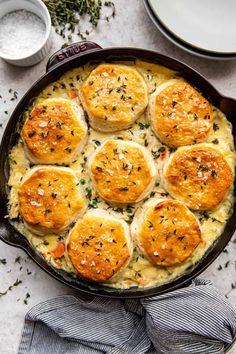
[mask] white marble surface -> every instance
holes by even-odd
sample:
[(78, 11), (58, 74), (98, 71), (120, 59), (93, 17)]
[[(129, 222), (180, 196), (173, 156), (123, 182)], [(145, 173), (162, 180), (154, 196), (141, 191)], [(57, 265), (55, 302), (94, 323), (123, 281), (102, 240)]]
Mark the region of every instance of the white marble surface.
[[(236, 98), (236, 61), (226, 62), (220, 62), (201, 59), (186, 53), (176, 47), (165, 39), (154, 26), (145, 11), (142, 0), (116, 0), (116, 17), (109, 24), (105, 21), (101, 21), (97, 30), (87, 38), (98, 43), (103, 47), (120, 46), (127, 46), (151, 49), (181, 60), (199, 71), (212, 82), (219, 91), (226, 95)], [(8, 246), (0, 242), (0, 259), (6, 259), (7, 264), (0, 264), (0, 292), (5, 290), (18, 279), (23, 282), (0, 298), (0, 354), (16, 354), (25, 314), (32, 306), (44, 300), (66, 293), (72, 293), (71, 289), (62, 285), (51, 278), (40, 269), (20, 250)], [(17, 101), (10, 101), (12, 95), (7, 91), (11, 88), (19, 93), (18, 101), (24, 93), (45, 71), (47, 59), (32, 68), (16, 68), (0, 60), (0, 94), (3, 98), (0, 102), (0, 117), (3, 129)], [(236, 243), (230, 242), (227, 248), (228, 253), (223, 253), (209, 268), (202, 276), (212, 280), (217, 287), (224, 293), (230, 292), (231, 284), (236, 281), (235, 257)], [(54, 34), (51, 54), (61, 46), (62, 42), (61, 38)], [(236, 289), (229, 293), (228, 297), (231, 303), (236, 307)], [(23, 303), (27, 292), (29, 293), (28, 304)], [(14, 260), (20, 256), (19, 263)], [(217, 270), (220, 264), (223, 270)], [(230, 352), (236, 353), (236, 348)], [(3, 112), (8, 110), (8, 115)]]

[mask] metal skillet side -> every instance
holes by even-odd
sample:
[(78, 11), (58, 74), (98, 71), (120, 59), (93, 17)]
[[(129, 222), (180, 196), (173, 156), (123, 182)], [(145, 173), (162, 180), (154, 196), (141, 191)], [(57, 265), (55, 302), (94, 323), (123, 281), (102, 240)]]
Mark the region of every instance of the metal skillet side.
[(19, 136), (15, 131), (19, 118), (26, 108), (31, 100), (39, 94), (48, 84), (57, 80), (62, 74), (71, 69), (84, 65), (89, 62), (97, 62), (113, 60), (132, 60), (136, 58), (153, 63), (165, 66), (178, 72), (201, 91), (206, 98), (225, 113), (228, 119), (232, 123), (235, 143), (236, 143), (236, 100), (222, 96), (207, 80), (194, 70), (182, 63), (176, 60), (153, 51), (133, 48), (116, 48), (102, 49), (97, 44), (90, 42), (79, 42), (71, 45), (57, 52), (49, 59), (47, 67), (47, 73), (38, 80), (27, 92), (16, 107), (10, 118), (2, 139), (0, 150), (0, 203), (1, 207), (0, 218), (0, 239), (9, 245), (23, 249), (33, 260), (37, 264), (45, 271), (54, 278), (63, 283), (82, 292), (113, 298), (141, 298), (153, 296), (168, 292), (184, 286), (206, 269), (216, 258), (226, 246), (233, 234), (236, 227), (236, 209), (234, 208), (233, 212), (225, 227), (224, 231), (204, 257), (193, 269), (169, 283), (159, 286), (143, 289), (133, 288), (121, 290), (108, 287), (100, 284), (88, 282), (78, 278), (74, 278), (65, 272), (55, 269), (51, 266), (41, 257), (36, 252), (31, 246), (26, 238), (16, 231), (5, 216), (8, 212), (7, 206), (9, 190), (7, 186), (7, 182), (9, 177), (9, 170), (8, 155), (10, 150)]

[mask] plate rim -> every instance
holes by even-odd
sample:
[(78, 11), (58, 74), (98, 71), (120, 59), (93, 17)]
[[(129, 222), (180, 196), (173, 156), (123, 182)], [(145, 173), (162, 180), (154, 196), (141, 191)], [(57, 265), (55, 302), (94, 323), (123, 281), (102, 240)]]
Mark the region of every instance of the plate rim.
[(156, 16), (152, 10), (149, 4), (149, 0), (143, 0), (144, 6), (146, 10), (148, 15), (156, 27), (162, 34), (164, 36), (172, 43), (181, 49), (191, 54), (205, 59), (214, 60), (219, 60), (223, 61), (236, 60), (236, 53), (234, 54), (223, 54), (219, 53), (219, 56), (215, 55), (210, 52), (202, 50), (196, 48), (191, 46), (191, 45), (181, 41), (181, 39), (180, 39), (170, 32), (169, 32), (167, 28), (165, 28)]
[(163, 27), (163, 28), (180, 41), (184, 44), (190, 46), (194, 49), (195, 49), (211, 54), (211, 53), (214, 55), (220, 54), (221, 55), (235, 55), (236, 57), (236, 48), (235, 51), (218, 51), (210, 49), (203, 48), (193, 43), (186, 40), (182, 37), (176, 33), (170, 28), (168, 27), (158, 14), (159, 13), (155, 10), (151, 0), (146, 0), (150, 9), (155, 17)]

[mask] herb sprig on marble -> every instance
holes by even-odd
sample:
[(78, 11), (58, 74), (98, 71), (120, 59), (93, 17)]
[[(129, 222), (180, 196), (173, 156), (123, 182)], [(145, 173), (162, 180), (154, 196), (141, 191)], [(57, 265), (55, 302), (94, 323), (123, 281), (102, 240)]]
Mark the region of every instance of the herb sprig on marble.
[[(115, 18), (115, 6), (112, 1), (90, 0), (73, 0), (75, 1), (67, 0), (43, 0), (49, 11), (52, 20), (52, 24), (55, 28), (56, 33), (58, 33), (62, 38), (67, 40), (69, 44), (72, 40), (72, 36), (75, 32), (81, 39), (86, 39), (86, 35), (89, 35), (89, 31), (87, 30), (82, 31), (81, 26), (81, 18), (87, 15), (90, 23), (92, 24), (93, 28), (97, 27), (99, 20), (101, 20), (101, 12), (104, 6), (111, 9), (111, 10), (109, 15), (105, 16), (104, 20), (109, 22), (111, 18)], [(63, 44), (66, 45), (67, 43)]]

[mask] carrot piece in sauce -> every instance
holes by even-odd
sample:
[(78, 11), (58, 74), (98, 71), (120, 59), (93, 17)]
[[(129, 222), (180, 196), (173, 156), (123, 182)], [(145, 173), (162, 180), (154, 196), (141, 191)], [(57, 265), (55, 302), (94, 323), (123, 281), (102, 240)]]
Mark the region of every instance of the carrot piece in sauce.
[(71, 89), (67, 91), (68, 95), (71, 99), (77, 98), (78, 96), (77, 90), (73, 89)]
[(57, 247), (52, 251), (51, 252), (52, 257), (55, 258), (61, 258), (63, 255), (65, 251), (65, 246), (64, 242), (58, 242)]

